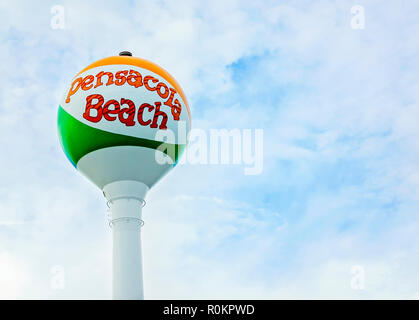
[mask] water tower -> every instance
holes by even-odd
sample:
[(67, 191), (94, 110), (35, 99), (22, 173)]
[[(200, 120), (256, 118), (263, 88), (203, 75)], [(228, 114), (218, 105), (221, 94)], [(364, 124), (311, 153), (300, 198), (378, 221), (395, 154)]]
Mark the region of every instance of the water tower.
[(176, 80), (166, 71), (152, 62), (132, 56), (129, 52), (124, 51), (117, 56), (108, 57), (92, 63), (76, 75), (65, 93), (58, 110), (58, 134), (63, 149), (67, 157), (76, 169), (102, 190), (110, 210), (110, 223), (113, 233), (113, 299), (143, 299), (141, 244), (142, 208), (145, 204), (145, 196), (149, 189), (170, 170), (175, 166), (187, 143), (187, 135), (190, 129), (191, 117), (186, 97)]

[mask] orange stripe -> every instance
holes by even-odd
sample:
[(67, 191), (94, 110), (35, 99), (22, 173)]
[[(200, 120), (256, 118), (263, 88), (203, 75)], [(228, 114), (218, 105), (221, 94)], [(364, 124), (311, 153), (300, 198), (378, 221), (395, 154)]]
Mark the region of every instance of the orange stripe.
[(144, 59), (136, 57), (128, 56), (112, 56), (97, 61), (91, 64), (78, 73), (76, 77), (80, 74), (90, 69), (102, 66), (109, 65), (115, 65), (122, 64), (131, 65), (143, 68), (151, 71), (159, 75), (168, 81), (175, 89), (179, 93), (183, 100), (186, 106), (189, 117), (189, 121), (191, 121), (191, 115), (187, 100), (185, 95), (179, 84), (177, 82), (168, 72), (159, 66), (154, 63)]

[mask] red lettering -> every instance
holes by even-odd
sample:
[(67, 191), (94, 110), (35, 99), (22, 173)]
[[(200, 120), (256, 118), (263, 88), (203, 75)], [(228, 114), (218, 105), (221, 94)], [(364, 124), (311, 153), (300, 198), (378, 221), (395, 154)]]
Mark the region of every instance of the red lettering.
[(152, 128), (157, 128), (157, 125), (158, 117), (163, 117), (163, 118), (159, 127), (159, 129), (164, 130), (168, 129), (167, 128), (167, 126), (166, 126), (168, 118), (165, 112), (161, 111), (160, 110), (161, 102), (155, 102), (156, 107), (155, 110), (152, 124), (149, 126)]
[[(118, 115), (119, 120), (127, 126), (134, 126), (135, 124), (134, 120), (135, 114), (135, 105), (133, 101), (128, 99), (121, 98), (120, 105), (126, 104), (130, 107), (126, 108), (121, 108)], [(126, 118), (125, 119), (124, 114), (128, 114)]]
[(81, 84), (81, 89), (85, 91), (91, 89), (93, 86), (94, 77), (91, 75), (87, 75), (83, 80)]
[(142, 77), (140, 73), (134, 70), (130, 70), (130, 74), (127, 78), (128, 85), (129, 84), (135, 87), (135, 88), (139, 87), (143, 85), (142, 81)]
[(138, 122), (143, 126), (146, 126), (150, 124), (151, 123), (151, 119), (150, 119), (146, 121), (143, 120), (143, 112), (146, 107), (147, 107), (149, 112), (153, 111), (154, 108), (155, 107), (147, 103), (143, 103), (139, 108), (137, 118), (138, 118)]
[(173, 119), (177, 121), (178, 120), (181, 112), (181, 105), (177, 98), (176, 100), (175, 98), (174, 102), (175, 106), (172, 106), (171, 110), (172, 116), (173, 114)]
[(174, 96), (177, 92), (175, 89), (171, 88), (170, 89), (170, 96), (166, 102), (164, 102), (164, 105), (166, 105), (170, 107), (172, 107), (172, 104)]
[[(86, 97), (86, 103), (85, 110), (83, 114), (83, 118), (91, 122), (97, 123), (104, 118), (108, 121), (114, 121), (118, 118), (120, 122), (128, 126), (135, 126), (135, 119), (136, 107), (134, 102), (129, 99), (121, 98), (119, 102), (114, 99), (109, 100), (105, 102), (104, 97), (100, 94), (93, 94)], [(166, 130), (167, 128), (168, 115), (164, 111), (160, 110), (162, 103), (157, 100), (154, 105), (147, 103), (142, 103), (138, 109), (137, 116), (138, 124), (142, 126), (150, 126), (150, 128), (158, 128), (161, 130)], [(176, 106), (172, 106), (172, 114), (181, 107), (177, 99), (174, 100)], [(144, 115), (145, 111), (149, 113), (148, 117)], [(177, 117), (179, 117), (179, 113), (176, 113)], [(153, 115), (150, 113), (154, 111)]]
[[(114, 117), (109, 116), (111, 115), (116, 115), (118, 114), (120, 110), (120, 106), (117, 100), (110, 100), (106, 102), (103, 108), (103, 116), (106, 120), (111, 121), (112, 121), (116, 120), (116, 116)], [(113, 105), (114, 107), (114, 109), (109, 110), (109, 106), (110, 106)]]
[[(69, 91), (65, 102), (68, 103), (70, 102), (70, 96), (71, 96), (78, 91), (82, 82), (82, 78), (80, 77), (74, 80)], [(77, 85), (75, 89), (74, 86), (76, 84), (77, 82)]]
[[(83, 112), (83, 117), (87, 120), (95, 123), (100, 121), (102, 117), (102, 105), (104, 101), (104, 99), (102, 95), (98, 94), (94, 94), (87, 97), (86, 98), (86, 108), (84, 114)], [(96, 116), (91, 116), (89, 112), (93, 109), (95, 109), (97, 113)], [(93, 104), (92, 103), (93, 98), (94, 99), (98, 99), (97, 103)]]
[(108, 76), (108, 80), (106, 84), (106, 86), (113, 84), (113, 73), (109, 72), (100, 71), (96, 76), (97, 80), (96, 86), (95, 84), (94, 88), (98, 88), (96, 87), (103, 85), (102, 81), (101, 80), (102, 76), (104, 75)]
[(126, 75), (128, 74), (128, 70), (123, 70), (125, 71), (118, 71), (115, 75), (116, 80), (115, 81), (115, 85), (119, 86), (123, 85), (126, 81)]
[[(167, 86), (162, 82), (160, 82), (157, 86), (156, 88), (157, 90), (158, 95), (162, 98), (164, 99), (168, 97), (169, 93), (169, 90)], [(164, 93), (161, 92), (161, 88), (164, 88)]]
[(158, 82), (159, 80), (151, 76), (146, 76), (144, 79), (144, 86), (150, 91), (154, 91), (156, 90), (155, 86), (154, 88), (149, 86), (148, 82), (151, 80), (154, 83)]

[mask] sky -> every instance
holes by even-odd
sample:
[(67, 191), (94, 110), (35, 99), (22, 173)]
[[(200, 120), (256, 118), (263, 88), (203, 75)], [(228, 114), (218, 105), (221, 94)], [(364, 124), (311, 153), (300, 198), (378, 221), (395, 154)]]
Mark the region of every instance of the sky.
[(107, 208), (102, 192), (78, 173), (64, 155), (57, 137), (57, 112), (60, 99), (75, 74), (94, 61), (128, 50), (135, 55), (155, 62), (170, 72), (181, 85), (188, 99), (192, 115), (192, 128), (208, 134), (215, 129), (263, 130), (263, 169), (257, 174), (245, 174), (246, 164), (180, 164), (149, 192), (143, 214), (145, 224), (142, 231), (145, 299), (419, 299), (419, 293), (419, 138), (419, 41), (419, 3), (415, 1), (305, 1), (88, 1), (1, 1), (0, 7), (0, 132), (0, 299), (111, 299), (111, 230), (108, 225)]

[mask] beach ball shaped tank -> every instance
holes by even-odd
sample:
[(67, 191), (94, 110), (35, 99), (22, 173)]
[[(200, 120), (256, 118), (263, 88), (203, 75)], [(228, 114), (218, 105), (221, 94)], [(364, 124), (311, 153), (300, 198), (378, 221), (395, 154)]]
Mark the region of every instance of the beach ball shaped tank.
[(191, 116), (186, 97), (177, 81), (165, 70), (152, 62), (132, 56), (127, 52), (119, 55), (102, 59), (91, 64), (79, 72), (70, 83), (62, 99), (58, 112), (58, 134), (63, 150), (73, 166), (101, 189), (106, 185), (116, 181), (129, 180), (140, 181), (150, 188), (177, 163), (187, 144), (187, 136), (190, 130)]

